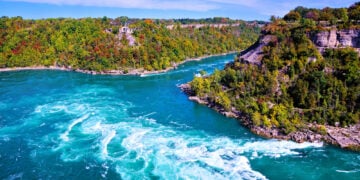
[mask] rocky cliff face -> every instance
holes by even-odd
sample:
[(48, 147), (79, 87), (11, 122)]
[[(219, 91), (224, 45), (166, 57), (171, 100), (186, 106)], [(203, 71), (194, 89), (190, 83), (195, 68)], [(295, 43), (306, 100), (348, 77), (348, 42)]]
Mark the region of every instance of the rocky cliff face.
[(263, 56), (263, 53), (262, 48), (267, 45), (272, 41), (276, 40), (276, 36), (272, 35), (263, 35), (265, 36), (261, 36), (256, 43), (247, 49), (240, 53), (240, 59), (249, 63), (253, 64), (257, 64), (257, 65), (261, 64), (261, 60)]
[[(322, 54), (327, 48), (337, 48), (352, 47), (360, 54), (360, 29), (352, 30), (343, 30), (331, 29), (331, 30), (309, 33), (308, 35), (310, 39), (315, 45)], [(256, 43), (240, 54), (240, 59), (246, 62), (254, 64), (261, 64), (261, 60), (263, 56), (262, 48), (267, 45), (277, 37), (273, 35), (262, 35)]]
[(327, 31), (323, 31), (316, 33), (310, 34), (310, 38), (314, 43), (321, 53), (323, 53), (326, 48), (334, 48), (351, 47), (355, 48), (359, 53), (360, 51), (360, 30), (339, 30), (334, 29)]

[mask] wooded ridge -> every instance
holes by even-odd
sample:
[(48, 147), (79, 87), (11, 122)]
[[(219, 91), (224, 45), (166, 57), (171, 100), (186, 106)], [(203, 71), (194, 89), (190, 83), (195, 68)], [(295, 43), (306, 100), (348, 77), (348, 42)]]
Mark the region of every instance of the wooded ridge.
[(31, 20), (25, 20), (20, 17), (1, 17), (0, 22), (0, 68), (27, 67), (44, 66), (95, 72), (119, 71), (125, 74), (132, 71), (157, 71), (164, 70), (187, 59), (208, 55), (224, 53), (244, 49), (256, 40), (260, 31), (259, 24), (255, 22), (247, 22), (225, 18), (220, 18), (193, 20), (189, 19), (178, 20), (132, 19), (125, 17), (110, 19), (106, 17), (100, 18), (92, 18), (74, 19), (66, 18)]

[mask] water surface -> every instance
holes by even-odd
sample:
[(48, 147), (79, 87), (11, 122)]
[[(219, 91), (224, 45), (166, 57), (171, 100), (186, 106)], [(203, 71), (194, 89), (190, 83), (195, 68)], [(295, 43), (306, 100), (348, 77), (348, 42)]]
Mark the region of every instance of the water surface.
[(360, 154), (343, 150), (318, 143), (307, 143), (299, 144), (288, 141), (267, 140), (252, 134), (234, 119), (227, 118), (206, 107), (192, 102), (179, 90), (178, 85), (189, 81), (202, 70), (212, 73), (215, 68), (222, 69), (226, 63), (233, 60), (235, 54), (213, 57), (196, 62), (189, 62), (180, 66), (175, 70), (167, 73), (142, 77), (128, 76), (93, 75), (70, 72), (42, 70), (34, 71), (0, 72), (0, 179), (205, 179), (360, 179)]

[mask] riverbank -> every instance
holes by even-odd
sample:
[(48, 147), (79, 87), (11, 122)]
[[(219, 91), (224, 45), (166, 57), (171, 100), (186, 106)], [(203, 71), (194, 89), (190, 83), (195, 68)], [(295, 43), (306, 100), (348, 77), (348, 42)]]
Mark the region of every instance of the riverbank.
[(194, 58), (188, 58), (181, 62), (172, 64), (172, 66), (165, 69), (164, 70), (148, 71), (142, 68), (137, 69), (115, 70), (96, 71), (90, 70), (75, 69), (69, 66), (40, 66), (22, 67), (4, 68), (0, 68), (0, 72), (14, 71), (31, 70), (55, 70), (68, 71), (72, 71), (81, 73), (90, 74), (97, 75), (95, 74), (106, 75), (130, 75), (141, 76), (153, 74), (165, 73), (172, 70), (176, 69), (178, 66), (187, 62), (194, 61), (199, 61), (206, 58), (212, 57), (221, 56), (234, 53), (236, 53), (239, 51), (230, 51), (230, 52), (211, 55), (206, 55)]
[(237, 111), (233, 106), (230, 111), (227, 111), (223, 108), (211, 102), (207, 98), (202, 98), (196, 97), (189, 84), (183, 84), (179, 86), (182, 91), (190, 98), (188, 99), (197, 103), (205, 105), (222, 114), (227, 117), (235, 118), (239, 120), (243, 126), (249, 129), (253, 133), (266, 138), (271, 138), (285, 140), (289, 140), (294, 141), (299, 143), (306, 142), (323, 142), (337, 146), (344, 149), (348, 149), (356, 151), (360, 151), (360, 123), (347, 127), (337, 127), (326, 125), (320, 125), (313, 123), (306, 124), (306, 126), (301, 130), (296, 131), (288, 134), (284, 134), (281, 129), (273, 127), (269, 128), (262, 126), (255, 126), (248, 115)]

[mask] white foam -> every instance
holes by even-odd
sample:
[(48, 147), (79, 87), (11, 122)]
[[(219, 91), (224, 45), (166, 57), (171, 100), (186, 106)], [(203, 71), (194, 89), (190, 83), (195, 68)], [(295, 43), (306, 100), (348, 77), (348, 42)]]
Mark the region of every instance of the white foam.
[(67, 153), (69, 154), (62, 153), (61, 155), (61, 159), (66, 162), (70, 162), (79, 161), (83, 156), (83, 154), (79, 153)]
[[(322, 147), (321, 143), (306, 143), (300, 144), (287, 141), (263, 140), (265, 141), (249, 142), (245, 143), (241, 140), (231, 139), (227, 137), (210, 136), (204, 132), (196, 130), (180, 131), (173, 127), (164, 126), (158, 123), (153, 119), (147, 118), (155, 113), (154, 112), (136, 117), (128, 117), (123, 110), (120, 111), (121, 117), (118, 121), (112, 121), (102, 116), (101, 110), (87, 109), (85, 115), (72, 121), (67, 127), (66, 131), (60, 135), (61, 139), (67, 142), (60, 142), (61, 146), (56, 150), (62, 153), (61, 158), (65, 161), (79, 161), (82, 159), (84, 152), (91, 152), (93, 157), (97, 158), (102, 162), (108, 162), (109, 167), (115, 167), (116, 171), (125, 179), (130, 179), (136, 177), (146, 177), (145, 171), (152, 167), (153, 169), (151, 173), (163, 179), (267, 179), (264, 175), (252, 169), (249, 161), (247, 155), (251, 158), (260, 158), (264, 156), (277, 157), (289, 155), (298, 154), (297, 149)], [(69, 134), (74, 127), (81, 122), (81, 130), (82, 136), (74, 141), (69, 141)], [(83, 139), (88, 140), (94, 140), (87, 146), (75, 144)], [(107, 151), (110, 143), (113, 145), (111, 151)], [(97, 111), (93, 115), (89, 116), (93, 111)]]
[(95, 116), (93, 118), (93, 116), (89, 118), (88, 117), (87, 121), (83, 122), (81, 125), (82, 128), (81, 129), (83, 134), (93, 134), (102, 133), (105, 128), (104, 126), (106, 125), (102, 124), (103, 119), (101, 119)]
[[(130, 152), (136, 152), (137, 158), (142, 158), (148, 160), (155, 157), (155, 168), (153, 173), (162, 178), (169, 179), (175, 178), (176, 179), (241, 179), (245, 177), (252, 179), (267, 179), (262, 174), (251, 169), (248, 159), (244, 156), (240, 155), (234, 153), (232, 148), (237, 147), (234, 143), (227, 150), (226, 143), (232, 143), (228, 138), (204, 137), (192, 137), (175, 131), (162, 126), (149, 129), (144, 127), (131, 129), (131, 133), (122, 141), (122, 146), (126, 148)], [(175, 177), (169, 177), (169, 174), (176, 175)], [(213, 147), (213, 149), (209, 149), (208, 147)], [(123, 171), (125, 169), (117, 168)]]
[(135, 132), (131, 134), (123, 140), (122, 144), (125, 148), (132, 149), (135, 144), (132, 143), (136, 143), (137, 148), (139, 148), (143, 147), (146, 142), (142, 143), (140, 142), (142, 141), (143, 137), (149, 130), (140, 129), (136, 129), (137, 132)]
[(101, 149), (101, 151), (103, 156), (108, 156), (108, 152), (107, 147), (111, 140), (115, 137), (116, 133), (116, 131), (115, 130), (111, 130), (103, 140), (102, 139), (101, 146), (102, 151)]
[(96, 123), (92, 128), (91, 126), (91, 129), (96, 130), (101, 130), (101, 122), (99, 121), (97, 122)]
[(258, 153), (255, 151), (253, 152), (252, 153), (252, 157), (254, 158), (258, 157)]
[(68, 107), (64, 105), (55, 105), (57, 106), (53, 106), (50, 110), (49, 108), (49, 113), (55, 113), (63, 111), (65, 112), (69, 112)]
[(354, 170), (336, 170), (336, 172), (345, 173), (353, 173), (360, 172), (360, 170), (356, 169)]
[(298, 149), (315, 148), (319, 148), (323, 146), (323, 143), (312, 143), (306, 142), (302, 143), (298, 143), (290, 141), (267, 140), (266, 140), (265, 141), (249, 142), (244, 144), (242, 148), (241, 149), (245, 152), (258, 152), (255, 154), (253, 154), (253, 157), (258, 157), (259, 152), (263, 155), (277, 158), (282, 156), (291, 155), (295, 155), (300, 154), (297, 152), (292, 150)]
[[(264, 175), (252, 169), (248, 160), (244, 155), (250, 153), (250, 158), (260, 158), (264, 156), (277, 157), (300, 154), (295, 150), (310, 148), (319, 148), (324, 145), (321, 143), (297, 143), (289, 141), (266, 140), (254, 142), (248, 142), (244, 144), (241, 140), (236, 140), (225, 137), (212, 137), (198, 131), (179, 132), (169, 127), (165, 127), (156, 123), (153, 127), (147, 127), (132, 125), (130, 129), (126, 129), (129, 133), (123, 140), (121, 144), (129, 152), (136, 152), (136, 159), (142, 158), (146, 160), (155, 159), (154, 164), (155, 168), (153, 173), (163, 178), (169, 178), (167, 174), (176, 174), (176, 178), (192, 179), (196, 178), (201, 179), (267, 179)], [(126, 174), (123, 168), (117, 168), (122, 170), (121, 174)], [(123, 161), (126, 156), (116, 160)]]
[(37, 106), (34, 111), (34, 113), (46, 114), (47, 113), (57, 113), (62, 111), (67, 112), (69, 112), (68, 107), (66, 105), (62, 104), (64, 102), (56, 102), (58, 103), (53, 103), (42, 105)]
[(42, 111), (43, 106), (41, 105), (40, 105), (36, 107), (34, 111), (36, 113), (41, 113)]
[(185, 124), (180, 123), (173, 121), (169, 121), (169, 123), (174, 125), (180, 128), (188, 129), (192, 129), (192, 127)]
[(156, 112), (152, 112), (148, 114), (142, 116), (143, 118), (156, 114)]
[(68, 136), (73, 127), (78, 124), (82, 122), (89, 117), (89, 114), (86, 114), (81, 117), (75, 120), (68, 126), (66, 131), (62, 134), (60, 136), (61, 139), (65, 141), (69, 141), (69, 137)]

